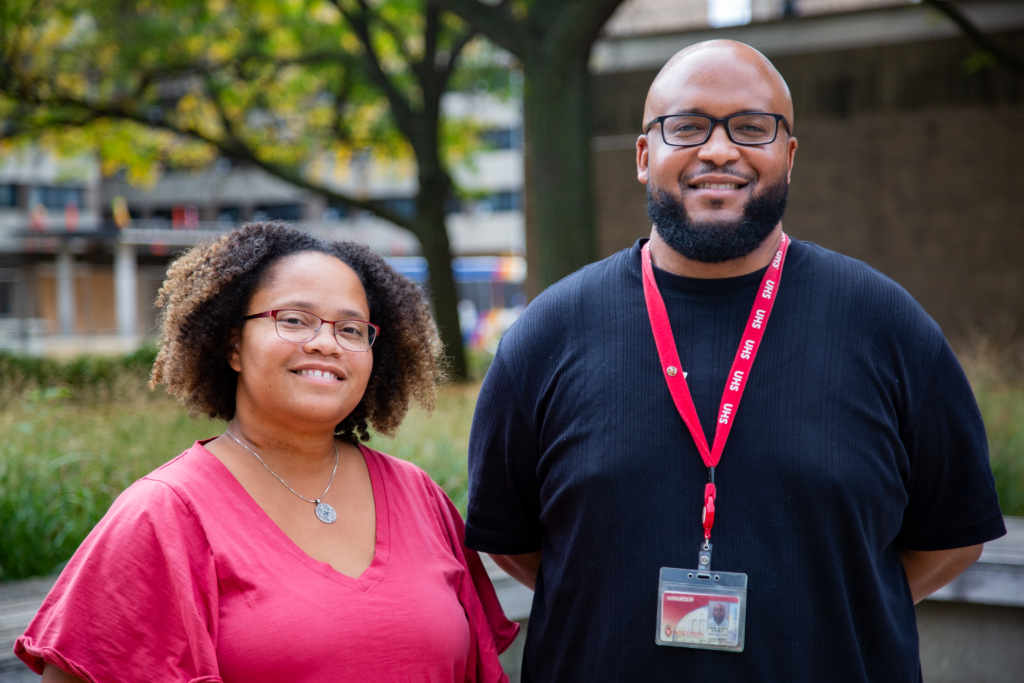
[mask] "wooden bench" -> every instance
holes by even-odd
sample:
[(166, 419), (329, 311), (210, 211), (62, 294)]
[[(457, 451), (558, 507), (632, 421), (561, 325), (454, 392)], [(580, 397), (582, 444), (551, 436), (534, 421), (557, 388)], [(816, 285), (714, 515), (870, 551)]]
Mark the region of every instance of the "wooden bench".
[(13, 655), (13, 643), (24, 631), (38, 610), (57, 577), (53, 576), (0, 584), (0, 683), (4, 682), (14, 677), (15, 673), (28, 672), (28, 668)]

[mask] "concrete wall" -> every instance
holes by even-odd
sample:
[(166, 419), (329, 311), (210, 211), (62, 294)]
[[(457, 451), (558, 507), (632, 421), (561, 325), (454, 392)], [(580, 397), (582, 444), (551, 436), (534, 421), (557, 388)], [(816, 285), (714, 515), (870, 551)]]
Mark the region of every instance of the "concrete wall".
[[(791, 87), (796, 111), (796, 136), (800, 142), (784, 226), (792, 234), (865, 261), (901, 283), (954, 339), (973, 329), (1023, 334), (1024, 315), (1024, 214), (1018, 206), (1024, 179), (1024, 80), (996, 67), (971, 71), (972, 45), (962, 38), (780, 56), (772, 59)], [(656, 70), (594, 75), (594, 173), (598, 254), (606, 256), (649, 233), (643, 187), (636, 180), (634, 143), (640, 131), (644, 97)], [(1019, 51), (1024, 32), (998, 34), (999, 41)]]
[(1020, 683), (1024, 678), (1024, 608), (926, 600), (916, 606), (923, 679), (925, 683)]

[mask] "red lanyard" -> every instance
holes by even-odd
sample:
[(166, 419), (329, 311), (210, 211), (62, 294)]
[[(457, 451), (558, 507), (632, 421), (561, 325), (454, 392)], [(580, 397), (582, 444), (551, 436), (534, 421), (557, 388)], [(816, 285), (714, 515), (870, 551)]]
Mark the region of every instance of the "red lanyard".
[(655, 280), (649, 242), (642, 249), (644, 290), (647, 308), (664, 376), (676, 407), (691, 434), (705, 464), (709, 469), (709, 481), (706, 485), (703, 524), (705, 532), (705, 540), (709, 539), (714, 520), (715, 498), (714, 469), (720, 460), (751, 369), (758, 350), (780, 286), (782, 271), (790, 240), (783, 232), (779, 248), (762, 280), (760, 291), (754, 303), (724, 389), (719, 411), (713, 449), (709, 448), (684, 376), (666, 308)]

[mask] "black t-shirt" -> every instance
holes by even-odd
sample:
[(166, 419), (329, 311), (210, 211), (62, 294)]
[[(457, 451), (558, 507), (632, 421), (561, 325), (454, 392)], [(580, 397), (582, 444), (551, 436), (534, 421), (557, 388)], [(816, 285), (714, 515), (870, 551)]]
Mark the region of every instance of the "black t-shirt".
[[(478, 400), (470, 441), (467, 545), (499, 555), (543, 551), (524, 657), (523, 681), (737, 680), (918, 681), (920, 673), (915, 612), (897, 549), (940, 550), (982, 543), (1005, 534), (989, 465), (983, 423), (966, 378), (938, 327), (902, 288), (864, 264), (796, 239), (789, 250), (776, 303), (718, 468), (713, 570), (749, 574), (745, 651), (735, 653), (655, 646), (659, 569), (696, 567), (707, 469), (671, 399), (661, 371), (642, 291), (640, 241), (634, 247), (587, 267), (554, 285), (537, 298), (503, 338)], [(693, 399), (709, 442), (726, 378), (764, 271), (716, 281), (684, 278), (655, 269)]]

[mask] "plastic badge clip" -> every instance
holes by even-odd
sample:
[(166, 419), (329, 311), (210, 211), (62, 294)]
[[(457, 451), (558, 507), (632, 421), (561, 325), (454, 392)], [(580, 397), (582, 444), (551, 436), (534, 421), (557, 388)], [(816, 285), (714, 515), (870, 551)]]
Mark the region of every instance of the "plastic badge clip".
[(716, 486), (714, 482), (715, 468), (711, 466), (708, 470), (709, 477), (708, 482), (705, 487), (704, 498), (704, 505), (702, 517), (702, 524), (704, 528), (704, 537), (707, 542), (710, 538), (711, 532), (714, 523), (715, 511)]
[(711, 578), (710, 574), (712, 550), (712, 544), (707, 539), (701, 544), (699, 552), (698, 569), (697, 574), (698, 578)]

